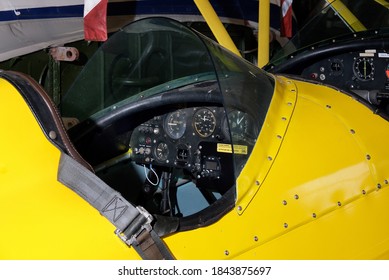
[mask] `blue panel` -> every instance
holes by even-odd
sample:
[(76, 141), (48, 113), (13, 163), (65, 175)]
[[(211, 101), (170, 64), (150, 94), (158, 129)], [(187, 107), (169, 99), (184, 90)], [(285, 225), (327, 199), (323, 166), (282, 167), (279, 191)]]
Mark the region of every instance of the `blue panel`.
[(83, 17), (83, 5), (76, 5), (74, 6), (48, 7), (37, 8), (19, 9), (15, 11), (14, 10), (6, 11), (0, 11), (0, 21), (7, 21), (24, 20), (43, 19), (58, 18), (79, 17)]

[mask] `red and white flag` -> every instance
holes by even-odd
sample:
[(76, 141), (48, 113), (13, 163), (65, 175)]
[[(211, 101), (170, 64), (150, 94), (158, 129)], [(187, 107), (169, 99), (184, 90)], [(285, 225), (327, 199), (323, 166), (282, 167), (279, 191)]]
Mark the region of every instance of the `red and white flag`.
[(85, 40), (90, 41), (103, 41), (107, 40), (107, 24), (106, 20), (107, 16), (107, 4), (108, 0), (84, 0), (84, 36)]
[(281, 9), (282, 13), (281, 24), (281, 36), (290, 38), (291, 36), (292, 38), (292, 21), (293, 17), (292, 10), (292, 4), (293, 0), (281, 0)]

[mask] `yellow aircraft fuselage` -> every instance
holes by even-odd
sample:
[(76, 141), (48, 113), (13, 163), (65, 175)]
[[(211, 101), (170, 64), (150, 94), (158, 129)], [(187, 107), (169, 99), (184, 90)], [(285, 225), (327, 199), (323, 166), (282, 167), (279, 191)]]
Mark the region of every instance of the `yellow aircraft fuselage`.
[[(389, 183), (389, 151), (386, 146), (389, 135), (389, 123), (354, 99), (332, 88), (279, 76), (276, 80), (275, 93), (264, 124), (254, 149), (237, 182), (237, 199), (235, 208), (218, 221), (206, 227), (175, 233), (163, 239), (176, 259), (389, 259)], [(18, 89), (5, 79), (0, 79), (0, 210), (2, 214), (0, 242), (0, 259), (140, 259), (135, 250), (124, 244), (114, 233), (115, 228), (90, 205), (70, 189), (58, 182), (57, 175), (61, 152), (44, 133)]]
[(389, 228), (387, 223), (389, 206), (388, 164), (389, 152), (386, 148), (386, 140), (389, 135), (389, 125), (387, 121), (375, 114), (355, 100), (329, 87), (278, 77), (275, 94), (262, 130), (254, 150), (238, 180), (238, 198), (235, 209), (214, 225), (191, 232), (180, 233), (165, 240), (178, 258), (197, 258), (278, 259), (389, 259)]

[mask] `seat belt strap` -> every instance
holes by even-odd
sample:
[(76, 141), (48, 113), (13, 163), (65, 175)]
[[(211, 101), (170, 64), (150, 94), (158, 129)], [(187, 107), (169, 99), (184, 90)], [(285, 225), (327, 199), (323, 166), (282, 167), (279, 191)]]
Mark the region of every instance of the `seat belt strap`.
[(129, 202), (118, 192), (109, 186), (97, 176), (75, 160), (62, 152), (58, 172), (58, 180), (66, 186), (74, 191), (96, 209), (116, 227), (115, 234), (130, 247), (132, 246), (143, 259), (175, 259), (172, 255), (165, 244), (153, 229), (152, 223), (155, 218), (141, 206), (134, 206)]
[(158, 236), (154, 230), (151, 231), (143, 230), (138, 236), (136, 240), (132, 245), (132, 246), (138, 253), (142, 258), (147, 260), (156, 259), (168, 259), (172, 260), (174, 259), (164, 243)]

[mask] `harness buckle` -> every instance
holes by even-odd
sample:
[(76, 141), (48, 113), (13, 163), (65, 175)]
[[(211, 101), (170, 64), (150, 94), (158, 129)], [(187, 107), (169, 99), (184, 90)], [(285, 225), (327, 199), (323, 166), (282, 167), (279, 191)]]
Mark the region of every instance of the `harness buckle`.
[(136, 206), (139, 213), (130, 223), (124, 230), (119, 229), (119, 228), (115, 230), (115, 234), (125, 243), (129, 246), (138, 245), (137, 239), (143, 231), (152, 232), (152, 227), (151, 223), (153, 222), (153, 216), (145, 209), (141, 206)]

